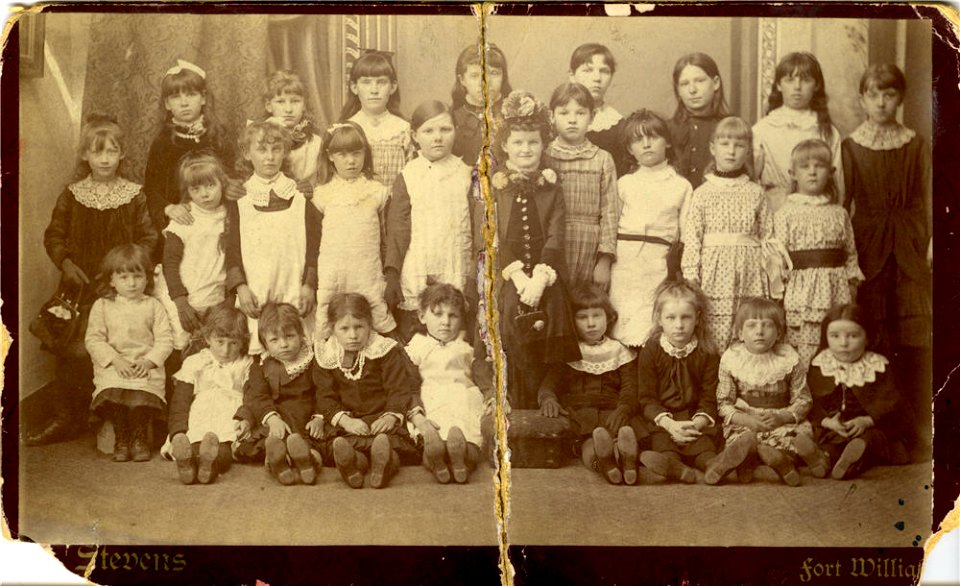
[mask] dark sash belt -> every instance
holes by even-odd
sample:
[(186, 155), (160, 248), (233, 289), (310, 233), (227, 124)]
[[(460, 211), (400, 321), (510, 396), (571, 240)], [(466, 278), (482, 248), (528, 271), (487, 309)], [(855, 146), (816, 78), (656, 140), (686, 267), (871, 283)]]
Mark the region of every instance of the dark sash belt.
[(789, 253), (793, 266), (793, 270), (799, 270), (813, 268), (835, 268), (844, 266), (848, 255), (844, 249), (811, 249), (809, 250), (793, 251)]
[(663, 238), (653, 236), (639, 235), (635, 235), (618, 233), (617, 238), (618, 240), (633, 241), (641, 241), (668, 246), (672, 246), (673, 243)]

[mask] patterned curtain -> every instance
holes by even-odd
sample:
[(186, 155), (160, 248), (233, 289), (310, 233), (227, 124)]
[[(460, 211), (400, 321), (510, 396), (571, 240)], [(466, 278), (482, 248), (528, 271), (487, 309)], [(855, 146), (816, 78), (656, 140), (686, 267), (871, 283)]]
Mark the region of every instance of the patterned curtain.
[(127, 134), (125, 172), (132, 180), (141, 181), (149, 146), (162, 127), (165, 114), (159, 99), (161, 79), (179, 57), (197, 64), (207, 72), (208, 105), (231, 136), (249, 118), (263, 115), (262, 88), (268, 66), (268, 15), (121, 14), (98, 14), (93, 18), (83, 107), (83, 116), (95, 112), (114, 115)]

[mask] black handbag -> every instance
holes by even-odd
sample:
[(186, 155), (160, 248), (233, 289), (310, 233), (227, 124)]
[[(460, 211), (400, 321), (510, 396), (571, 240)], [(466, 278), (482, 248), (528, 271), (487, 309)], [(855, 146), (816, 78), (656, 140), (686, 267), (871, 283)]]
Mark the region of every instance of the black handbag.
[(83, 292), (83, 286), (75, 286), (61, 285), (54, 296), (43, 305), (36, 316), (32, 319), (29, 325), (29, 331), (40, 340), (44, 349), (58, 355), (66, 352), (79, 332), (81, 319), (80, 302)]
[(526, 306), (521, 303), (518, 310), (518, 314), (514, 318), (514, 322), (518, 333), (524, 343), (530, 343), (545, 340), (547, 335), (547, 317), (546, 312), (534, 308), (530, 311), (525, 310)]

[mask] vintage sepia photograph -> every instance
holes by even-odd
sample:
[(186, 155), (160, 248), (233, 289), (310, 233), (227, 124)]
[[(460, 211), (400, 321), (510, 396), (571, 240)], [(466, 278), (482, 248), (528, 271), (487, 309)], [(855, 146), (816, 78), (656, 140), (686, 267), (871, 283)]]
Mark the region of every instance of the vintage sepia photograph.
[(534, 584), (522, 547), (862, 548), (911, 552), (887, 578), (919, 577), (920, 548), (933, 531), (933, 274), (935, 209), (933, 146), (938, 137), (933, 24), (929, 18), (854, 12), (827, 17), (788, 11), (674, 13), (549, 9), (529, 15), (515, 7), (448, 4), (431, 8), (263, 5), (229, 13), (220, 8), (49, 10), (19, 19), (19, 154), (18, 188), (19, 258), (4, 257), (4, 271), (16, 271), (19, 330), (7, 368), (16, 368), (17, 436), (3, 445), (17, 455), (13, 535), (36, 543), (139, 546), (447, 546), (488, 553), (490, 574)]

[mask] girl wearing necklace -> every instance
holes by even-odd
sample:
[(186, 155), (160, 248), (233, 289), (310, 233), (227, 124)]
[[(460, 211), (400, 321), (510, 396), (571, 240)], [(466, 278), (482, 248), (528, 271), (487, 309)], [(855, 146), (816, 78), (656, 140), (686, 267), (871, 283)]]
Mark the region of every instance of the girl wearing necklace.
[(113, 118), (91, 114), (82, 128), (78, 150), (77, 180), (66, 187), (58, 199), (43, 238), (44, 245), (50, 260), (62, 271), (59, 290), (82, 288), (79, 298), (79, 327), (75, 328), (75, 336), (57, 357), (55, 380), (52, 392), (51, 418), (40, 430), (25, 437), (27, 446), (66, 440), (85, 426), (93, 385), (93, 372), (91, 362), (83, 345), (84, 327), (91, 307), (98, 295), (93, 281), (98, 275), (102, 259), (114, 247), (134, 242), (149, 254), (157, 243), (157, 234), (147, 210), (147, 203), (140, 186), (124, 178), (118, 171), (124, 155), (124, 134)]
[[(171, 221), (187, 225), (192, 224), (194, 220), (189, 202), (182, 202), (177, 177), (179, 161), (189, 151), (208, 149), (218, 158), (227, 170), (234, 169), (236, 149), (216, 120), (212, 107), (212, 98), (208, 93), (206, 72), (198, 66), (179, 59), (177, 64), (166, 72), (162, 80), (160, 100), (165, 123), (151, 145), (144, 172), (144, 189), (155, 230), (160, 233)], [(238, 185), (227, 185), (227, 195), (235, 200)], [(157, 262), (161, 261), (162, 247), (158, 247), (155, 256)]]
[(327, 318), (332, 325), (332, 335), (324, 341), (317, 341), (316, 360), (320, 367), (317, 388), (316, 410), (331, 427), (321, 446), (321, 453), (327, 461), (333, 460), (344, 481), (353, 488), (362, 488), (367, 472), (369, 485), (376, 488), (385, 487), (398, 470), (401, 463), (419, 464), (422, 456), (404, 425), (408, 420), (421, 430), (426, 424), (419, 398), (420, 376), (401, 346), (393, 339), (381, 336), (372, 329), (373, 316), (370, 304), (364, 296), (354, 293), (338, 293), (329, 302)]

